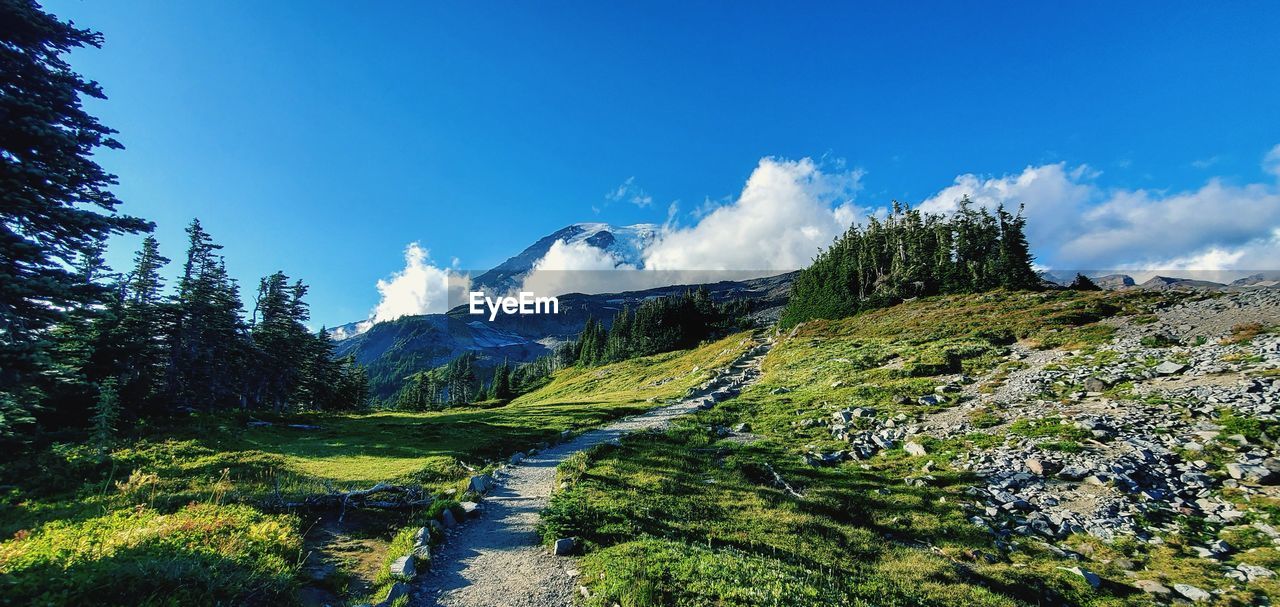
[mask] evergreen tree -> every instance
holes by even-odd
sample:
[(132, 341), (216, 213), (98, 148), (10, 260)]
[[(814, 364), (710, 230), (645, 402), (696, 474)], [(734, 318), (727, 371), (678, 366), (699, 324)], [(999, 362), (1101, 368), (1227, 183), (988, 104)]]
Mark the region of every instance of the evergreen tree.
[(159, 274), (160, 270), (169, 260), (160, 254), (156, 238), (149, 236), (144, 239), (141, 248), (135, 257), (135, 266), (127, 279), (120, 320), (114, 328), (113, 341), (117, 344), (121, 367), (119, 391), (122, 402), (134, 411), (157, 412), (159, 408), (158, 397), (161, 393), (168, 356), (168, 350), (165, 340), (168, 330), (167, 322), (168, 311), (163, 298), (163, 281)]
[(120, 404), (117, 389), (117, 384), (115, 378), (108, 378), (99, 385), (99, 394), (94, 406), (90, 420), (90, 443), (98, 453), (100, 457), (106, 454), (115, 439), (120, 411)]
[(1023, 208), (1019, 207), (1018, 215), (1011, 215), (1001, 205), (997, 211), (1000, 234), (997, 270), (1002, 286), (1013, 290), (1038, 288), (1041, 280), (1032, 267), (1033, 258), (1024, 233), (1025, 227), (1025, 219), (1022, 214)]
[(305, 359), (300, 388), (299, 400), (307, 407), (317, 410), (332, 410), (341, 407), (337, 400), (339, 382), (341, 373), (339, 363), (334, 357), (334, 347), (327, 330), (323, 327), (316, 336), (311, 346), (305, 353)]
[(282, 272), (277, 272), (261, 280), (255, 308), (255, 322), (251, 335), (257, 350), (253, 387), (254, 401), (279, 413), (296, 401), (306, 365), (314, 348), (315, 341), (303, 324), (308, 318), (307, 308), (303, 300), (307, 288), (300, 282), (289, 284), (289, 278)]
[(498, 400), (508, 400), (514, 396), (511, 384), (512, 377), (510, 364), (506, 360), (495, 368), (491, 383), (490, 398)]
[(369, 397), (369, 379), (365, 368), (356, 362), (354, 355), (349, 355), (338, 360), (338, 382), (334, 397), (336, 408), (351, 410), (363, 409), (367, 406)]
[(860, 311), (891, 305), (906, 299), (933, 294), (979, 292), (995, 288), (1040, 289), (1040, 282), (1032, 267), (1032, 257), (1025, 236), (1025, 220), (1020, 210), (1016, 216), (999, 207), (995, 214), (977, 207), (966, 197), (960, 201), (958, 210), (948, 217), (923, 213), (895, 202), (889, 215), (882, 219), (870, 217), (864, 227), (853, 226), (816, 257), (811, 265), (798, 275), (780, 322), (784, 328), (813, 318), (840, 318)]
[(151, 223), (114, 212), (119, 202), (109, 189), (117, 181), (93, 160), (94, 152), (104, 148), (120, 149), (112, 131), (83, 109), (82, 98), (105, 98), (101, 87), (75, 73), (62, 55), (75, 48), (101, 46), (102, 35), (56, 19), (32, 0), (8, 0), (0, 3), (0, 124), (0, 281), (0, 410), (0, 437), (17, 437), (41, 398), (40, 382), (49, 363), (46, 331), (72, 311), (97, 304), (98, 290), (84, 288), (85, 281), (72, 269), (78, 257), (92, 253), (112, 234), (150, 231)]
[(1097, 284), (1088, 277), (1080, 273), (1078, 273), (1068, 288), (1077, 291), (1098, 291), (1103, 290)]
[(197, 219), (187, 228), (188, 248), (173, 305), (174, 321), (170, 340), (172, 356), (168, 374), (169, 392), (176, 405), (205, 409), (243, 403), (246, 365), (249, 348), (242, 313), (238, 285), (228, 277), (223, 259), (218, 255), (221, 245), (216, 245)]

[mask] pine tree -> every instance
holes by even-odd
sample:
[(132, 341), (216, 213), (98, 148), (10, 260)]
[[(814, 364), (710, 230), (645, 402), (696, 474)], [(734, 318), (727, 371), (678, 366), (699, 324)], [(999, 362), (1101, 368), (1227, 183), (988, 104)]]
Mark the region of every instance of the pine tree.
[(1024, 233), (1025, 223), (1021, 207), (1016, 215), (1012, 215), (1001, 206), (997, 210), (1000, 235), (997, 270), (1002, 286), (1012, 290), (1038, 288), (1040, 280), (1032, 266), (1033, 257)]
[(1076, 276), (1068, 288), (1077, 291), (1098, 291), (1103, 290), (1097, 284), (1088, 277), (1078, 272)]
[(76, 48), (101, 46), (102, 35), (56, 19), (31, 0), (0, 1), (0, 117), (0, 239), (0, 379), (0, 437), (20, 437), (20, 425), (33, 419), (31, 412), (42, 397), (37, 385), (51, 361), (46, 350), (48, 329), (72, 311), (94, 305), (100, 292), (86, 287), (73, 268), (78, 257), (91, 253), (112, 234), (150, 231), (151, 223), (114, 212), (119, 202), (109, 189), (117, 181), (93, 160), (94, 151), (123, 147), (111, 137), (114, 131), (104, 126), (81, 106), (83, 97), (105, 99), (102, 88), (74, 72), (62, 55)]
[(277, 272), (261, 280), (255, 308), (255, 322), (251, 334), (257, 353), (253, 384), (255, 401), (279, 413), (297, 400), (306, 363), (310, 358), (315, 341), (303, 324), (308, 318), (307, 307), (303, 300), (307, 289), (301, 282), (289, 283), (289, 278), (282, 272)]
[(121, 379), (119, 389), (121, 401), (135, 412), (159, 412), (158, 397), (161, 393), (168, 356), (168, 348), (164, 337), (168, 334), (168, 311), (163, 298), (163, 281), (159, 274), (160, 270), (169, 260), (161, 255), (155, 237), (147, 236), (135, 258), (135, 267), (127, 278), (120, 320), (112, 338), (120, 347)]
[(994, 213), (978, 208), (966, 197), (960, 201), (958, 210), (949, 217), (925, 214), (895, 202), (889, 215), (882, 219), (869, 217), (864, 227), (853, 226), (820, 254), (793, 282), (791, 297), (779, 321), (784, 328), (814, 318), (840, 318), (860, 311), (894, 304), (905, 299), (932, 294), (978, 292), (1000, 287), (1012, 289), (1040, 289), (1039, 279), (1032, 268), (1032, 257), (1024, 234), (1025, 222), (1021, 212), (1014, 216), (1001, 207)]
[(495, 367), (491, 383), (490, 398), (498, 400), (509, 400), (513, 395), (511, 383), (511, 368), (510, 363), (504, 360), (504, 362)]
[(100, 384), (98, 397), (93, 408), (90, 420), (90, 443), (97, 452), (100, 457), (106, 454), (115, 439), (120, 412), (120, 404), (117, 389), (117, 381), (113, 378), (108, 378)]
[(249, 349), (242, 313), (238, 287), (228, 276), (223, 259), (218, 255), (221, 245), (216, 245), (197, 219), (187, 229), (189, 246), (173, 304), (174, 320), (170, 341), (172, 354), (169, 369), (169, 392), (175, 403), (189, 407), (208, 409), (241, 403), (244, 395), (244, 377)]
[(306, 358), (302, 372), (299, 400), (311, 409), (320, 410), (330, 410), (338, 408), (337, 391), (341, 373), (338, 362), (334, 358), (334, 347), (327, 330), (323, 328), (315, 336), (314, 341), (304, 354)]

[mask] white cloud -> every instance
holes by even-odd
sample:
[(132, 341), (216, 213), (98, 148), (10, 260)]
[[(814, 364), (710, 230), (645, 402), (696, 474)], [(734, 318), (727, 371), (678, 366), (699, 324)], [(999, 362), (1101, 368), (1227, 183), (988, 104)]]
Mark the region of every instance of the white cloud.
[[(957, 177), (954, 184), (921, 203), (921, 208), (935, 213), (953, 210), (961, 196), (968, 195), (978, 206), (1025, 204), (1028, 218), (1028, 237), (1041, 262), (1051, 267), (1092, 269), (1243, 270), (1280, 268), (1276, 231), (1280, 224), (1280, 191), (1272, 184), (1229, 185), (1216, 177), (1192, 191), (1170, 193), (1145, 190), (1103, 189), (1093, 182), (1097, 175), (1084, 166), (1069, 170), (1064, 163), (1028, 167), (1018, 174), (986, 179), (970, 174)], [(1280, 175), (1280, 146), (1275, 147), (1264, 161), (1264, 168)]]
[(658, 271), (719, 270), (783, 271), (805, 267), (821, 248), (827, 246), (857, 218), (859, 211), (851, 204), (862, 174), (859, 170), (825, 172), (809, 158), (796, 161), (764, 157), (758, 164), (737, 199), (707, 212), (695, 225), (685, 228), (668, 226), (658, 240), (646, 250), (645, 269)]
[(1277, 144), (1264, 156), (1263, 167), (1265, 171), (1280, 178), (1280, 144)]
[(381, 279), (376, 283), (381, 299), (371, 315), (373, 323), (391, 320), (404, 316), (446, 312), (449, 306), (451, 290), (453, 292), (452, 302), (459, 302), (464, 300), (469, 281), (451, 270), (433, 265), (430, 260), (429, 252), (415, 242), (407, 246), (404, 253), (405, 267), (387, 279)]
[(533, 292), (540, 296), (561, 295), (568, 293), (592, 293), (615, 292), (658, 286), (649, 283), (636, 266), (623, 262), (609, 252), (584, 242), (567, 243), (563, 240), (556, 240), (548, 250), (544, 257), (535, 263), (532, 270), (525, 278), (519, 290)]
[(642, 208), (650, 206), (653, 202), (653, 198), (635, 183), (635, 177), (631, 176), (616, 188), (605, 195), (605, 199), (610, 202), (628, 202)]
[(1199, 169), (1208, 169), (1221, 161), (1221, 157), (1215, 155), (1207, 158), (1198, 159), (1194, 160), (1190, 163), (1192, 167)]

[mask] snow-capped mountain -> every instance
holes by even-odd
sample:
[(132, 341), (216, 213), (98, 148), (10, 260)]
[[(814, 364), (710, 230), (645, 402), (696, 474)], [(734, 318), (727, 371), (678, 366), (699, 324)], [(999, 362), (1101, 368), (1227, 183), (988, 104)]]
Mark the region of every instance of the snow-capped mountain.
[(518, 254), (478, 276), (472, 277), (471, 288), (495, 294), (502, 294), (519, 287), (538, 261), (542, 260), (557, 241), (563, 241), (567, 246), (586, 245), (600, 250), (616, 260), (616, 264), (642, 268), (644, 263), (644, 250), (656, 239), (660, 228), (654, 224), (638, 224), (626, 226), (615, 226), (605, 223), (577, 223), (565, 227), (542, 238)]

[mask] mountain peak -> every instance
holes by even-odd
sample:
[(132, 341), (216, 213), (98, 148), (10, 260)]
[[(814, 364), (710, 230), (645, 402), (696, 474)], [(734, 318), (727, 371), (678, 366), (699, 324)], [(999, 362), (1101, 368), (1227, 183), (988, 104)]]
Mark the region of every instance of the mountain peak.
[(657, 237), (661, 227), (656, 224), (644, 223), (622, 226), (616, 226), (601, 222), (582, 222), (568, 225), (541, 238), (530, 246), (491, 269), (473, 278), (471, 284), (473, 288), (493, 293), (504, 293), (520, 286), (537, 262), (544, 258), (558, 240), (570, 245), (584, 244), (608, 253), (620, 263), (639, 268), (644, 267), (644, 251)]

